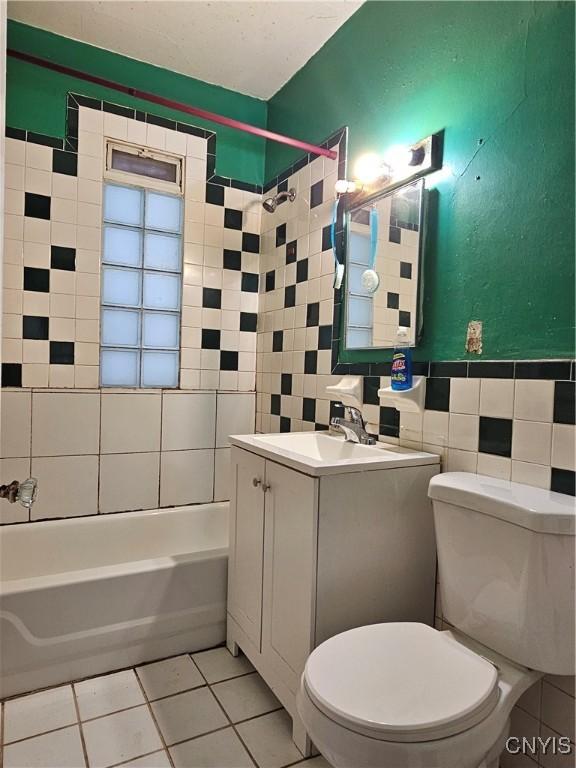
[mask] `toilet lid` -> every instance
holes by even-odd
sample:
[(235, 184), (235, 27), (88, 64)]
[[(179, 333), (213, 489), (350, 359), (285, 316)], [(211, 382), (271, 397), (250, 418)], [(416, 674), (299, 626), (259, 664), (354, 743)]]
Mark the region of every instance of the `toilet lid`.
[(314, 704), (327, 716), (350, 730), (383, 740), (398, 741), (427, 741), (446, 737), (467, 730), (485, 718), (494, 707), (498, 698), (498, 670), (493, 664), (465, 646), (448, 632), (441, 632), (421, 623), (388, 623), (360, 627), (334, 636), (315, 649), (308, 659), (304, 673), (305, 687)]

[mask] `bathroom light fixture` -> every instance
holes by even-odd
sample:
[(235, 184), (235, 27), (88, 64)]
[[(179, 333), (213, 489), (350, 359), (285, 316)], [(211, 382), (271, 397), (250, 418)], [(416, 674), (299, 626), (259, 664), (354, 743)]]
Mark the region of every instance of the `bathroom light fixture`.
[(363, 186), (362, 184), (356, 181), (351, 181), (344, 179), (338, 179), (335, 184), (335, 192), (338, 194), (347, 194), (356, 192), (362, 190)]
[(373, 183), (380, 178), (388, 174), (389, 168), (378, 154), (374, 153), (367, 153), (360, 156), (356, 162), (354, 168), (354, 177), (363, 184), (369, 184)]

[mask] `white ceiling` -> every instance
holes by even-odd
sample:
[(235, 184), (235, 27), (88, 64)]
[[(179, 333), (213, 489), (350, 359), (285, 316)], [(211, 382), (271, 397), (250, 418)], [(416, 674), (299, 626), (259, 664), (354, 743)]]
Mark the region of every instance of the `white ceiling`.
[(172, 0), (106, 0), (102, 2), (58, 0), (13, 0), (7, 4), (10, 18), (208, 82), (263, 99), (269, 99), (311, 58), (334, 33), (362, 4), (363, 0), (261, 0), (256, 2), (221, 0), (211, 2)]

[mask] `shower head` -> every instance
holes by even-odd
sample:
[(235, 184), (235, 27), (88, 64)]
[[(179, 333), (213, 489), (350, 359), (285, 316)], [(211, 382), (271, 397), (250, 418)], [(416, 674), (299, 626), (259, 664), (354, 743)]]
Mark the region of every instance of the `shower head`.
[(295, 188), (292, 188), (287, 191), (283, 191), (272, 197), (265, 199), (262, 204), (264, 209), (269, 213), (273, 213), (279, 205), (288, 200), (292, 203), (296, 197), (296, 192)]

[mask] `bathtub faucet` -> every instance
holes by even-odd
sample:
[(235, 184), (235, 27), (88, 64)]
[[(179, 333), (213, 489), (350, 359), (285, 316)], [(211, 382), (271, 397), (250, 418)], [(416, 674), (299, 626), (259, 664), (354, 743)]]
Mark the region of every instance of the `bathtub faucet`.
[(19, 502), (24, 507), (30, 509), (36, 499), (38, 483), (37, 479), (31, 477), (21, 483), (15, 480), (8, 484), (4, 485), (0, 485), (0, 498), (6, 499), (11, 503)]

